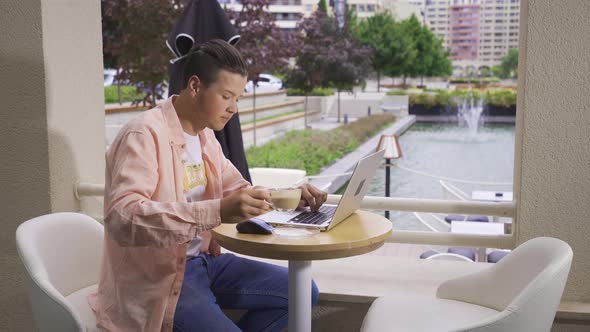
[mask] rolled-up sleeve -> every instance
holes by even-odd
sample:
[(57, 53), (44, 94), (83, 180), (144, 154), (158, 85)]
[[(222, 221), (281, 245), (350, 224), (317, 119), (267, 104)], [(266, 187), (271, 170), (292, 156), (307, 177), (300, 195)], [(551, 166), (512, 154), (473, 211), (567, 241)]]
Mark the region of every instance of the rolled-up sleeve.
[(112, 155), (107, 160), (107, 166), (110, 173), (110, 181), (107, 185), (105, 205), (105, 228), (121, 246), (145, 246), (166, 247), (183, 243), (192, 240), (197, 233), (211, 229), (220, 224), (220, 199), (196, 202), (163, 202), (151, 200), (159, 184), (158, 159), (158, 152), (154, 137), (147, 133), (139, 131), (130, 131), (113, 147)]

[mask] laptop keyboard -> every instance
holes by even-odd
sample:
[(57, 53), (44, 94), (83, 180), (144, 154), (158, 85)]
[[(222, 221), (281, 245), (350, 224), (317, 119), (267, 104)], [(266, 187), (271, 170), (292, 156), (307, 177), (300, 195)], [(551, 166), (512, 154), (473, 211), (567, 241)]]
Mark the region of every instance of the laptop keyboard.
[(305, 224), (312, 224), (319, 225), (332, 218), (336, 210), (336, 206), (321, 206), (319, 211), (313, 212), (309, 211), (303, 212), (289, 220), (289, 222)]

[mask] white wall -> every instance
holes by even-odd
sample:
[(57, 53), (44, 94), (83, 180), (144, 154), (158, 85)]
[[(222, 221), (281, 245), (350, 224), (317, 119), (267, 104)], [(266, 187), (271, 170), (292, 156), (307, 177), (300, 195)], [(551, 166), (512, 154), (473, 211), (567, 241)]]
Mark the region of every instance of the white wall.
[(48, 144), (46, 120), (41, 18), (41, 4), (30, 1), (22, 4), (20, 0), (0, 1), (0, 73), (0, 156), (2, 163), (0, 170), (0, 183), (4, 189), (0, 193), (2, 216), (0, 236), (0, 279), (2, 283), (0, 303), (0, 325), (10, 331), (32, 331), (30, 312), (23, 288), (23, 273), (15, 248), (15, 230), (19, 223), (24, 219), (50, 211), (50, 192)]
[(520, 36), (518, 108), (515, 177), (515, 193), (519, 199), (517, 243), (522, 243), (528, 239), (540, 236), (550, 236), (563, 239), (573, 247), (574, 261), (564, 298), (568, 300), (590, 303), (590, 19), (590, 0), (553, 1), (529, 0), (522, 3), (521, 21), (523, 25)]
[[(2, 285), (0, 296), (0, 329), (8, 331), (32, 331), (33, 324), (23, 285), (23, 271), (15, 246), (15, 230), (20, 223), (29, 218), (56, 211), (76, 211), (81, 208), (72, 194), (75, 180), (103, 183), (104, 179), (104, 120), (102, 78), (102, 45), (99, 1), (53, 0), (24, 1), (20, 0), (2, 0), (0, 4), (0, 155), (2, 162), (0, 173), (2, 219), (0, 230), (0, 278)], [(100, 202), (90, 202), (90, 211), (100, 209)]]
[[(105, 122), (103, 84), (103, 74), (102, 33), (99, 1), (59, 0), (42, 0), (43, 18), (43, 42), (45, 67), (47, 123), (49, 132), (49, 155), (51, 174), (51, 193), (52, 211), (70, 211), (79, 204), (72, 193), (75, 181), (95, 183), (104, 183)], [(95, 202), (90, 206), (86, 206), (84, 210), (94, 214), (103, 208), (101, 202)]]

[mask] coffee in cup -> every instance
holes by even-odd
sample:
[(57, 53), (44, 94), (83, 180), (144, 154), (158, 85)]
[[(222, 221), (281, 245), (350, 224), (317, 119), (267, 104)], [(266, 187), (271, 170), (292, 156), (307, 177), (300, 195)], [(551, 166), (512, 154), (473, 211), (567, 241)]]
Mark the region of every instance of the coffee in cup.
[(295, 210), (298, 206), (301, 198), (301, 188), (274, 188), (270, 190), (271, 202), (275, 210), (283, 212), (291, 212)]

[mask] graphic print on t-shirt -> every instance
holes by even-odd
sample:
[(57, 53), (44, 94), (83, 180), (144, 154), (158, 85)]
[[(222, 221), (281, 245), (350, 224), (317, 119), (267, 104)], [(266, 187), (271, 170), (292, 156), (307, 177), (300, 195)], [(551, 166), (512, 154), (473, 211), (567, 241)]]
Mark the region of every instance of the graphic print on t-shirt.
[(205, 191), (207, 184), (207, 177), (205, 165), (203, 161), (199, 136), (192, 136), (184, 133), (186, 140), (186, 150), (182, 157), (184, 166), (184, 175), (183, 188), (188, 202), (200, 201)]
[(192, 189), (196, 187), (201, 186), (206, 187), (207, 183), (207, 180), (203, 163), (196, 164), (192, 162), (188, 162), (185, 164), (184, 175), (184, 188), (187, 193)]

